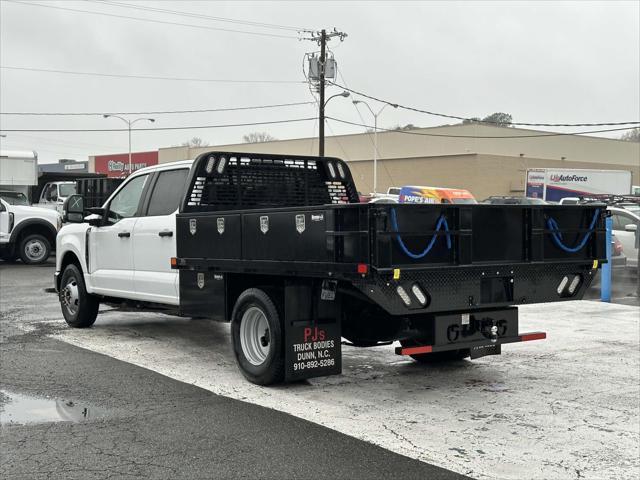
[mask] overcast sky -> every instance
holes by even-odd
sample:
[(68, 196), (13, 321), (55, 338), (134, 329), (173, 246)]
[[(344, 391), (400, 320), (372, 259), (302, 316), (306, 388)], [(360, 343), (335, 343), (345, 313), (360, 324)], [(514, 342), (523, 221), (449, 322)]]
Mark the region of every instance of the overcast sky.
[[(148, 1), (129, 4), (256, 22), (314, 29), (335, 27), (349, 35), (344, 42), (334, 39), (330, 43), (344, 81), (352, 89), (403, 104), (461, 116), (483, 116), (499, 110), (513, 114), (514, 121), (560, 123), (631, 121), (640, 120), (640, 2), (390, 2), (230, 2)], [(39, 1), (51, 6), (208, 27), (179, 26), (49, 8), (2, 0), (0, 4), (1, 28), (0, 62), (1, 66), (86, 72), (207, 79), (288, 81), (301, 83), (229, 83), (99, 77), (0, 69), (0, 112), (135, 112), (235, 107), (313, 101), (303, 74), (303, 55), (318, 49), (312, 41), (300, 41), (295, 30), (266, 28), (141, 10), (92, 1)], [(61, 158), (86, 159), (87, 155), (127, 151), (127, 132), (63, 133), (6, 133), (1, 148), (35, 150), (46, 164)], [(194, 130), (133, 133), (133, 151), (156, 150), (198, 136), (213, 145), (240, 142), (244, 133), (266, 131), (280, 139), (317, 135), (316, 121), (286, 124)], [(292, 107), (232, 112), (153, 115), (156, 127), (241, 123), (308, 118), (317, 115), (313, 104)], [(1, 115), (1, 129), (92, 128), (121, 128), (121, 121), (99, 117), (24, 117)], [(382, 127), (411, 123), (424, 127), (447, 123), (444, 119), (401, 110), (386, 109), (379, 119)], [(350, 121), (361, 122), (351, 99), (337, 97), (329, 103), (326, 114)], [(327, 134), (357, 133), (363, 128), (328, 122)], [(211, 28), (283, 35), (287, 38), (228, 32)], [(365, 122), (373, 124), (370, 112), (361, 110)], [(328, 95), (341, 91), (331, 86)]]

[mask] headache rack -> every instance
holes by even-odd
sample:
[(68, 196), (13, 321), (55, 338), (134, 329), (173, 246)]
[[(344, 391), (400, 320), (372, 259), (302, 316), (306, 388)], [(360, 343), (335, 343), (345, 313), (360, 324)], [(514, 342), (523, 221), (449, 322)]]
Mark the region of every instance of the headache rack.
[(258, 154), (226, 152), (209, 152), (198, 157), (191, 172), (187, 190), (180, 211), (184, 213), (269, 208), (354, 203), (358, 203), (358, 196), (349, 169), (342, 160), (328, 157), (320, 158), (289, 155)]

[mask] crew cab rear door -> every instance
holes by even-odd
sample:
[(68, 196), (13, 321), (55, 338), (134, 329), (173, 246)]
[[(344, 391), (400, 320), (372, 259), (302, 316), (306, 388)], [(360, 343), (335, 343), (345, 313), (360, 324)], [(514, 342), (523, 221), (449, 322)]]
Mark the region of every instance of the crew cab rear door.
[(179, 304), (178, 285), (178, 271), (171, 269), (170, 258), (176, 256), (176, 238), (175, 234), (176, 220), (176, 213), (184, 191), (189, 168), (176, 168), (158, 171), (152, 180), (152, 186), (143, 210), (144, 214), (138, 218), (133, 233), (133, 255), (135, 268), (134, 279), (134, 286), (136, 293), (136, 298), (148, 301), (175, 305)]

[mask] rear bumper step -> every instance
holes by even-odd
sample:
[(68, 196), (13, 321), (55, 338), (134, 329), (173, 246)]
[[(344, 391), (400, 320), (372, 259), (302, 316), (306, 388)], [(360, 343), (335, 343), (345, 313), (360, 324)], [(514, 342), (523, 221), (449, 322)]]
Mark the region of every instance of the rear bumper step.
[(484, 346), (490, 347), (490, 346), (544, 339), (546, 338), (546, 332), (529, 332), (518, 336), (499, 338), (495, 342), (485, 341), (461, 342), (451, 343), (443, 345), (430, 345), (406, 347), (396, 347), (395, 352), (398, 355), (413, 355), (447, 351), (451, 350), (468, 349), (472, 349)]

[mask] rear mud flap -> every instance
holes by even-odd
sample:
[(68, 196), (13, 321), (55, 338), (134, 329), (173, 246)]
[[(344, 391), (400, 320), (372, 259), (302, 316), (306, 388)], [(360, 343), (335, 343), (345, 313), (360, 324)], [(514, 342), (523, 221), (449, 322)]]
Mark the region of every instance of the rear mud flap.
[(285, 317), (284, 321), (285, 339), (285, 382), (291, 382), (316, 377), (341, 374), (342, 370), (341, 345), (341, 325), (339, 313), (339, 297), (319, 293), (319, 289), (301, 285), (291, 285), (285, 287)]

